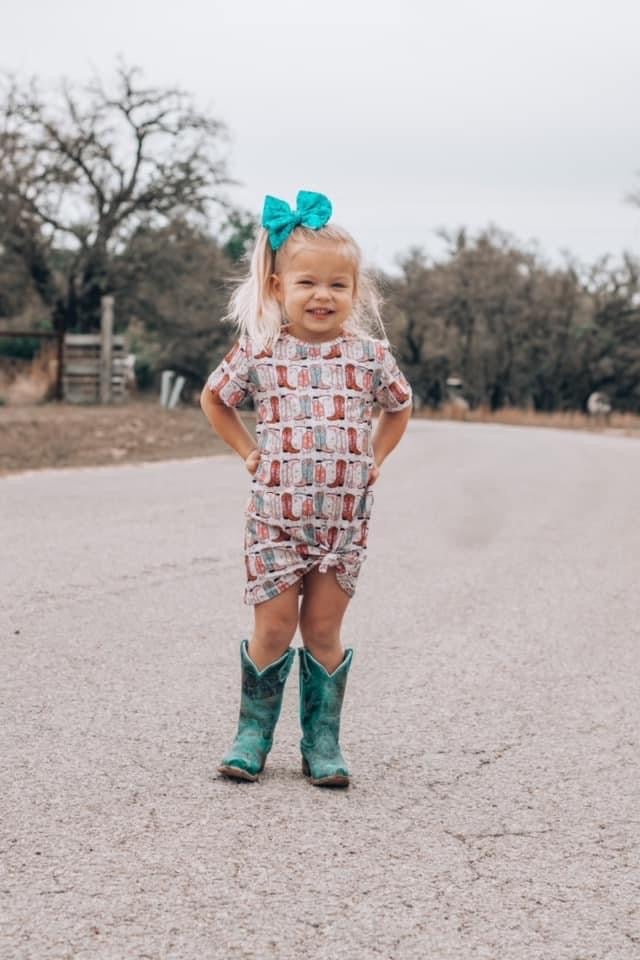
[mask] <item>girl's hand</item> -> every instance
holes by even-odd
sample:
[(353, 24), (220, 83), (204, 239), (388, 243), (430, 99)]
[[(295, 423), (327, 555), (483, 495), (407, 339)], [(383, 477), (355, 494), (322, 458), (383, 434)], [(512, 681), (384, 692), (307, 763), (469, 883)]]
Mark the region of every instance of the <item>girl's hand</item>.
[(255, 474), (258, 468), (260, 460), (260, 451), (256, 448), (249, 453), (244, 462), (247, 469), (250, 474), (253, 475)]
[(372, 486), (378, 478), (380, 473), (380, 469), (376, 463), (374, 462), (371, 467), (369, 473), (368, 486)]

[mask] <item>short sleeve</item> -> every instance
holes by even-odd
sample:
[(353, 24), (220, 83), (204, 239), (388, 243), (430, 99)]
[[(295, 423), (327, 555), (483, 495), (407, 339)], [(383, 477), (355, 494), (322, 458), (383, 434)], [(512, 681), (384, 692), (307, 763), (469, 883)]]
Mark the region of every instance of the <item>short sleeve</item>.
[(241, 337), (232, 347), (218, 366), (210, 374), (207, 380), (207, 386), (216, 397), (226, 406), (233, 407), (240, 405), (252, 388), (250, 377), (250, 369), (251, 355), (247, 337)]
[(374, 398), (383, 409), (392, 412), (399, 411), (408, 407), (412, 406), (412, 389), (404, 375), (400, 370), (394, 357), (389, 347), (384, 344), (383, 351), (383, 358), (381, 366), (377, 369), (374, 384)]

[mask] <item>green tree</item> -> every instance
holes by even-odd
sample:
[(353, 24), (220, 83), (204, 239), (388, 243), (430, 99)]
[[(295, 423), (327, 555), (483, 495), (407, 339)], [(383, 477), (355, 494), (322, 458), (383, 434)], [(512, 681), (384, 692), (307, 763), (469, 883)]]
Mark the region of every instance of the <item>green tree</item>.
[(640, 262), (629, 254), (625, 254), (620, 265), (610, 266), (608, 257), (602, 258), (584, 272), (581, 281), (590, 303), (590, 310), (586, 321), (578, 331), (580, 366), (579, 376), (584, 399), (594, 390), (607, 392), (615, 409), (626, 411), (640, 411)]
[(129, 326), (129, 340), (133, 350), (142, 355), (155, 371), (168, 367), (186, 376), (192, 386), (201, 385), (204, 377), (228, 348), (234, 332), (230, 326), (220, 322), (227, 310), (227, 304), (237, 270), (220, 245), (205, 229), (181, 217), (157, 228), (147, 225), (139, 227), (112, 262), (110, 280), (118, 305), (119, 313)]
[(447, 397), (446, 379), (453, 374), (463, 380), (465, 397), (474, 405), (483, 404), (495, 409), (505, 405), (532, 406), (545, 410), (582, 407), (593, 385), (585, 350), (584, 330), (592, 323), (597, 312), (593, 294), (571, 263), (560, 269), (548, 267), (533, 250), (522, 249), (509, 235), (492, 227), (470, 238), (464, 230), (442, 234), (448, 248), (440, 261), (429, 260), (422, 251), (412, 250), (401, 262), (403, 275), (392, 282), (390, 300), (401, 319), (397, 324), (399, 349), (417, 393), (428, 403), (437, 406)]
[(250, 212), (238, 209), (232, 209), (228, 215), (227, 220), (222, 229), (223, 249), (227, 257), (234, 263), (238, 263), (245, 259), (253, 247), (255, 242), (260, 223), (259, 219)]

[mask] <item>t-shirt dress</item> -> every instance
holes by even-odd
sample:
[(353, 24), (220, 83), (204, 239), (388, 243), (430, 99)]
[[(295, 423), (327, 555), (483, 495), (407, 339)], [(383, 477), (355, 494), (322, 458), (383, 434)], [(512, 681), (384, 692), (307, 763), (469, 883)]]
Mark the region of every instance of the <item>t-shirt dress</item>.
[(284, 326), (272, 348), (255, 351), (249, 336), (241, 336), (207, 380), (207, 386), (226, 406), (235, 407), (250, 394), (257, 412), (256, 435), (261, 460), (252, 480), (245, 516), (246, 604), (258, 604), (273, 598), (301, 580), (310, 570), (335, 568), (338, 584), (351, 597), (364, 556), (374, 494), (367, 484), (374, 461), (372, 445), (372, 411), (374, 400), (385, 410), (398, 411), (412, 405), (412, 391), (385, 341), (347, 333), (327, 342), (311, 343), (292, 336)]

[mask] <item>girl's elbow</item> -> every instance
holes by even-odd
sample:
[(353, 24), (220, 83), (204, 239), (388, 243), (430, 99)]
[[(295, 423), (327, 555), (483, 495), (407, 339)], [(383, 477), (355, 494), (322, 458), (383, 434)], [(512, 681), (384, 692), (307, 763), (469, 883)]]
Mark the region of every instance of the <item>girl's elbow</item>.
[(214, 420), (218, 405), (214, 396), (209, 387), (205, 385), (200, 395), (200, 406), (203, 413), (212, 426), (215, 428)]
[(392, 413), (393, 417), (396, 422), (402, 422), (410, 420), (413, 412), (412, 405), (410, 405), (400, 410), (388, 411), (388, 412)]
[(222, 405), (220, 401), (207, 384), (206, 383), (200, 395), (200, 405), (203, 410), (211, 409), (213, 407)]

